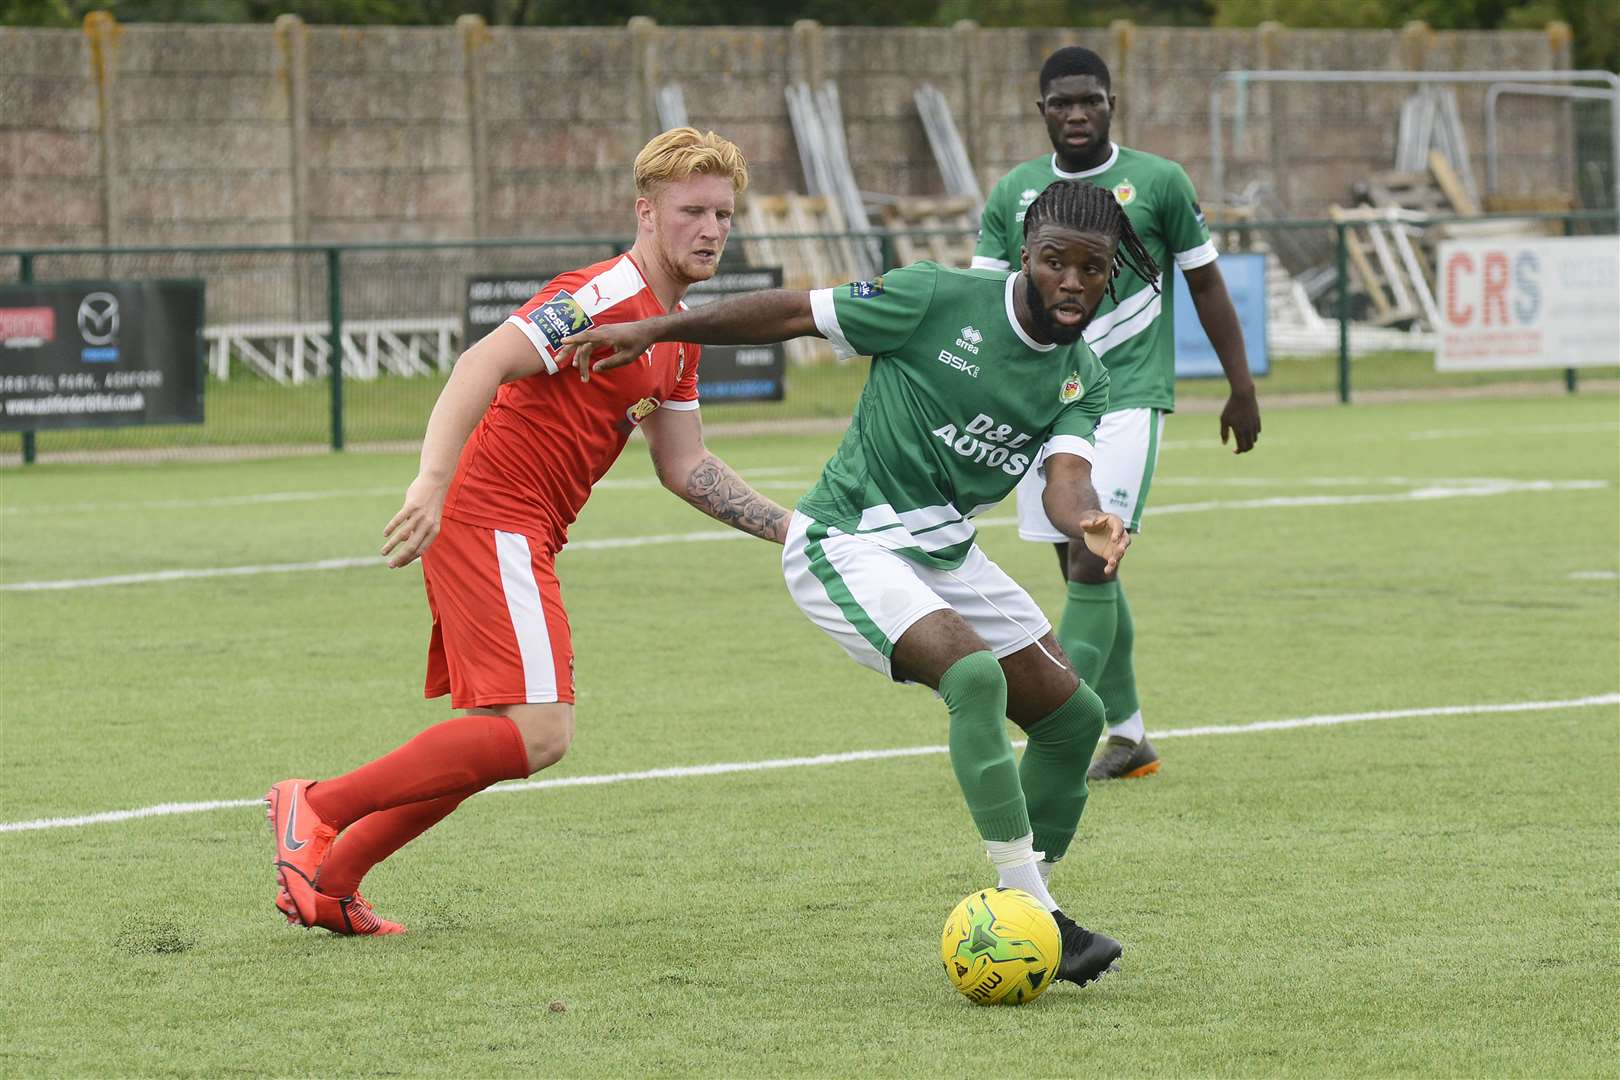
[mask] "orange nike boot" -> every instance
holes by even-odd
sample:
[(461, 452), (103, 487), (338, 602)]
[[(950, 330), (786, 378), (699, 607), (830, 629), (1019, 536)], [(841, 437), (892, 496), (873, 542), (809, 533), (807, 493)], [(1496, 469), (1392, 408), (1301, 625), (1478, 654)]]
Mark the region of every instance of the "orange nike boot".
[[(344, 936), (380, 936), (406, 933), (404, 925), (381, 918), (359, 892), (346, 897), (338, 898), (315, 892), (315, 921), (311, 924)], [(300, 924), (296, 906), (285, 889), (278, 894), (276, 905), (292, 924)]]
[(276, 856), (274, 863), (282, 895), (278, 896), (277, 905), (289, 919), (307, 927), (316, 925), (317, 906), (314, 882), (319, 867), (336, 837), (336, 830), (321, 819), (308, 804), (306, 793), (312, 782), (304, 779), (291, 779), (274, 784), (266, 794), (267, 816), (275, 838)]

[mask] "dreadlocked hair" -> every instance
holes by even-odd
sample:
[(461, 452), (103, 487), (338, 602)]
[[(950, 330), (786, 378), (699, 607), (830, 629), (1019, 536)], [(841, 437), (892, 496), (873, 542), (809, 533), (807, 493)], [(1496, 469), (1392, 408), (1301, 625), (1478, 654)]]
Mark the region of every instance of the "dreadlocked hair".
[(1025, 242), (1042, 225), (1051, 223), (1073, 231), (1106, 234), (1117, 243), (1108, 289), (1109, 297), (1118, 303), (1114, 282), (1125, 268), (1132, 271), (1158, 293), (1160, 269), (1143, 244), (1113, 192), (1081, 180), (1067, 179), (1053, 182), (1029, 205), (1023, 222)]

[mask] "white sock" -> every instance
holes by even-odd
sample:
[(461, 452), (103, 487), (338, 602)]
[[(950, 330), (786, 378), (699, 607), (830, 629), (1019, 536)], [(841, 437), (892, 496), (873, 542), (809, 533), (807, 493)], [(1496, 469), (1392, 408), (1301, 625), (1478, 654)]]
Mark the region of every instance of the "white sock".
[(1060, 907), (1050, 896), (1038, 866), (1039, 854), (1033, 851), (1033, 837), (1032, 833), (1013, 841), (1005, 842), (986, 841), (987, 853), (999, 872), (999, 886), (1006, 888), (1017, 888), (1030, 894), (1050, 912)]
[(1037, 863), (1037, 867), (1043, 882), (1049, 884), (1052, 873), (1055, 865), (1052, 861), (1043, 858)]
[(1142, 742), (1145, 737), (1145, 728), (1142, 713), (1138, 710), (1125, 720), (1116, 725), (1110, 725), (1108, 731), (1109, 737), (1120, 737), (1127, 738), (1136, 743)]

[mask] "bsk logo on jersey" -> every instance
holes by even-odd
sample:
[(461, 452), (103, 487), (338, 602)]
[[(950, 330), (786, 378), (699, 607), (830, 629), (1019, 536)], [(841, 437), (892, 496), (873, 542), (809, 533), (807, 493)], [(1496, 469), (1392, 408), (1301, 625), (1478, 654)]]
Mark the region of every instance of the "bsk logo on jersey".
[(941, 350), (938, 357), (939, 361), (952, 369), (964, 372), (970, 377), (977, 379), (979, 374), (979, 365), (970, 363), (946, 350)]
[(976, 355), (979, 351), (979, 345), (983, 342), (982, 333), (970, 324), (963, 327), (955, 343), (957, 347)]
[(87, 347), (81, 351), (82, 361), (95, 363), (114, 362), (120, 357), (116, 343), (120, 327), (120, 310), (116, 296), (108, 292), (93, 292), (81, 298), (77, 313), (77, 326)]
[(1118, 203), (1122, 206), (1130, 205), (1134, 200), (1138, 192), (1128, 177), (1113, 187), (1112, 191)]
[(593, 326), (593, 322), (580, 303), (567, 290), (561, 290), (526, 316), (541, 332), (554, 350), (560, 346), (564, 338), (581, 332)]
[(854, 281), (849, 284), (849, 296), (854, 299), (866, 299), (884, 295), (883, 278), (880, 276), (869, 281)]
[(1069, 403), (1079, 400), (1083, 394), (1083, 386), (1078, 372), (1072, 372), (1062, 385), (1059, 394), (1060, 402)]

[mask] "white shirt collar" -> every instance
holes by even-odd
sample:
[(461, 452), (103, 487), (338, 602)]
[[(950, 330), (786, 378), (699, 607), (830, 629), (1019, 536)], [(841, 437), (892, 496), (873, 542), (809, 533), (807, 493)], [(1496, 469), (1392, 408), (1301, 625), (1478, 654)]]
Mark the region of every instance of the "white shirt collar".
[(1004, 291), (1004, 301), (1007, 320), (1017, 335), (1028, 348), (1042, 352), (1050, 351), (1056, 347), (1056, 343), (1044, 344), (1035, 341), (1025, 330), (1017, 317), (1014, 304), (1014, 288), (1021, 271), (1015, 271), (1008, 275)]
[(1111, 151), (1109, 156), (1104, 163), (1094, 168), (1078, 172), (1066, 172), (1059, 167), (1057, 153), (1053, 153), (1050, 164), (1054, 174), (1063, 179), (1084, 179), (1105, 172), (1116, 164), (1119, 154), (1119, 145), (1110, 142)]

